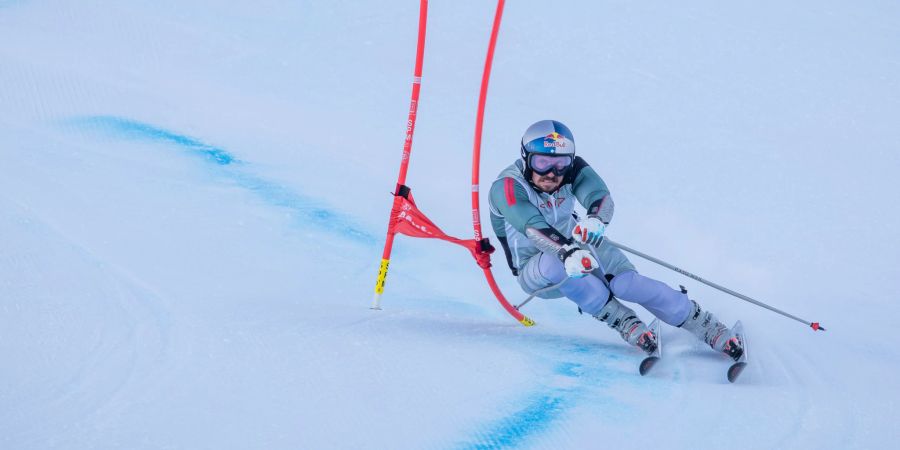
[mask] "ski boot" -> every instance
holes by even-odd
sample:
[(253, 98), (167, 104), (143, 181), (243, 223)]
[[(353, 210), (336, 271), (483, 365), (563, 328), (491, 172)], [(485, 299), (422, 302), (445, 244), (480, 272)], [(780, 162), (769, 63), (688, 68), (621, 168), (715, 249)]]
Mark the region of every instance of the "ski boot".
[(628, 344), (636, 346), (648, 354), (652, 354), (657, 349), (657, 338), (652, 331), (637, 316), (635, 312), (614, 298), (610, 298), (604, 307), (596, 314), (593, 317), (602, 322), (605, 322), (611, 328), (617, 331), (620, 335)]
[(736, 361), (743, 355), (743, 348), (739, 339), (730, 329), (717, 319), (715, 315), (708, 311), (703, 311), (695, 301), (691, 300), (692, 304), (692, 309), (687, 319), (680, 327), (690, 332), (705, 342), (714, 350), (725, 354)]

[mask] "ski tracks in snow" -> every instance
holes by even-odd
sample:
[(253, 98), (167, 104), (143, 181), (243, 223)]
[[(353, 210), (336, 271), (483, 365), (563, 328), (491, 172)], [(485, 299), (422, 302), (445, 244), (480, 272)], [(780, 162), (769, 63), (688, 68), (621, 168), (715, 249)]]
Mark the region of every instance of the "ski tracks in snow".
[(18, 365), (0, 375), (0, 396), (4, 404), (0, 412), (3, 436), (0, 440), (5, 448), (47, 448), (70, 445), (95, 434), (108, 417), (114, 416), (148, 393), (146, 389), (165, 373), (165, 363), (170, 356), (171, 327), (169, 318), (158, 297), (113, 267), (108, 266), (23, 207), (0, 196), (0, 236), (16, 239), (0, 239), (4, 252), (0, 267), (6, 281), (0, 287), (4, 313), (0, 319), (0, 346), (7, 357)]
[[(822, 364), (801, 348), (789, 348), (778, 342), (766, 342), (766, 336), (754, 336), (754, 349), (750, 367), (736, 383), (730, 385), (724, 377), (728, 361), (686, 335), (671, 336), (677, 332), (668, 327), (663, 333), (669, 340), (663, 361), (655, 368), (652, 376), (668, 379), (673, 388), (669, 398), (656, 402), (648, 417), (649, 421), (660, 427), (649, 435), (650, 439), (669, 439), (668, 444), (675, 448), (689, 448), (696, 445), (695, 436), (677, 432), (681, 428), (702, 426), (710, 442), (731, 442), (728, 448), (739, 449), (794, 448), (812, 447), (825, 448), (855, 448), (858, 415), (853, 413), (855, 408), (847, 393), (836, 393), (833, 387), (840, 384), (821, 369)], [(756, 434), (753, 439), (746, 439), (748, 429), (765, 429), (766, 433)], [(736, 441), (735, 436), (746, 437)]]
[(770, 348), (775, 359), (771, 369), (777, 370), (782, 374), (784, 383), (783, 389), (790, 389), (790, 395), (793, 399), (793, 414), (789, 414), (793, 419), (781, 433), (775, 446), (781, 448), (818, 447), (849, 448), (863, 448), (857, 435), (860, 428), (860, 418), (864, 416), (847, 390), (837, 389), (842, 383), (830, 374), (827, 367), (822, 367), (821, 359), (812, 357), (809, 352), (819, 350), (788, 348), (772, 344)]

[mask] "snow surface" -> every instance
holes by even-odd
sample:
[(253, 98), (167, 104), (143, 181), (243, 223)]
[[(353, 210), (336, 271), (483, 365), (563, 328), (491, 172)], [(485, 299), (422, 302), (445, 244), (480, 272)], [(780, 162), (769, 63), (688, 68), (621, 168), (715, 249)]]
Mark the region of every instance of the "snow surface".
[[(822, 334), (635, 258), (641, 272), (690, 289), (691, 295), (729, 323), (741, 318), (752, 337), (753, 362), (734, 386), (725, 381), (726, 362), (678, 329), (663, 328), (667, 355), (648, 377), (637, 376), (638, 352), (565, 300), (533, 302), (525, 309), (538, 326), (523, 328), (500, 309), (466, 251), (438, 242), (397, 238), (381, 312), (369, 310), (405, 130), (419, 2), (28, 1), (6, 0), (0, 11), (0, 449), (493, 448), (882, 448), (897, 445), (900, 358), (893, 320), (900, 311), (898, 213), (900, 202), (900, 3), (891, 1), (627, 2), (508, 2), (499, 39), (486, 114), (482, 179), (484, 184), (516, 157), (521, 131), (535, 120), (555, 117), (574, 129), (580, 152), (607, 180), (618, 203), (610, 237), (829, 328)], [(422, 208), (450, 234), (469, 237), (469, 167), (477, 94), (494, 4), (468, 0), (431, 2), (422, 95), (408, 182)], [(511, 301), (524, 297), (497, 256), (494, 271)]]

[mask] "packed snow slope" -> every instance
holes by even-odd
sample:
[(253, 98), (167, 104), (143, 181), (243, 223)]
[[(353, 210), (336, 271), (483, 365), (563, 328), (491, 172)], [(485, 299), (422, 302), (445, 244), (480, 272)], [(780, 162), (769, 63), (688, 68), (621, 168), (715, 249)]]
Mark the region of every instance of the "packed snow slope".
[[(897, 442), (900, 356), (894, 321), (900, 311), (898, 215), (900, 184), (900, 3), (879, 1), (508, 2), (497, 48), (485, 125), (482, 185), (517, 157), (520, 133), (536, 119), (560, 119), (575, 132), (579, 152), (607, 180), (618, 212), (608, 232), (612, 238), (829, 328), (819, 333), (643, 261), (633, 260), (643, 273), (689, 289), (690, 294), (729, 323), (742, 319), (752, 338), (752, 364), (734, 386), (725, 381), (727, 362), (678, 329), (664, 327), (666, 357), (647, 378), (636, 375), (640, 354), (564, 299), (532, 302), (525, 311), (538, 325), (524, 328), (501, 311), (467, 252), (440, 242), (397, 238), (381, 312), (369, 310), (404, 134), (415, 48), (418, 2), (34, 1), (0, 1), (0, 449), (493, 448), (886, 448)], [(477, 94), (494, 6), (490, 1), (431, 1), (422, 94), (408, 182), (423, 209), (451, 235), (470, 237), (469, 168)], [(512, 302), (525, 298), (499, 256), (494, 271)]]

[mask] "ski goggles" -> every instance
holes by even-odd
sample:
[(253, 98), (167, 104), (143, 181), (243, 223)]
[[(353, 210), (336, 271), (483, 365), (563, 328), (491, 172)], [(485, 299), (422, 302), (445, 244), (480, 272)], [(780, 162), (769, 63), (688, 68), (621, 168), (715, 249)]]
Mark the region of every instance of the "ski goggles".
[(531, 154), (529, 164), (531, 170), (539, 175), (546, 175), (551, 172), (558, 176), (564, 176), (572, 166), (573, 158), (571, 155), (559, 155)]

